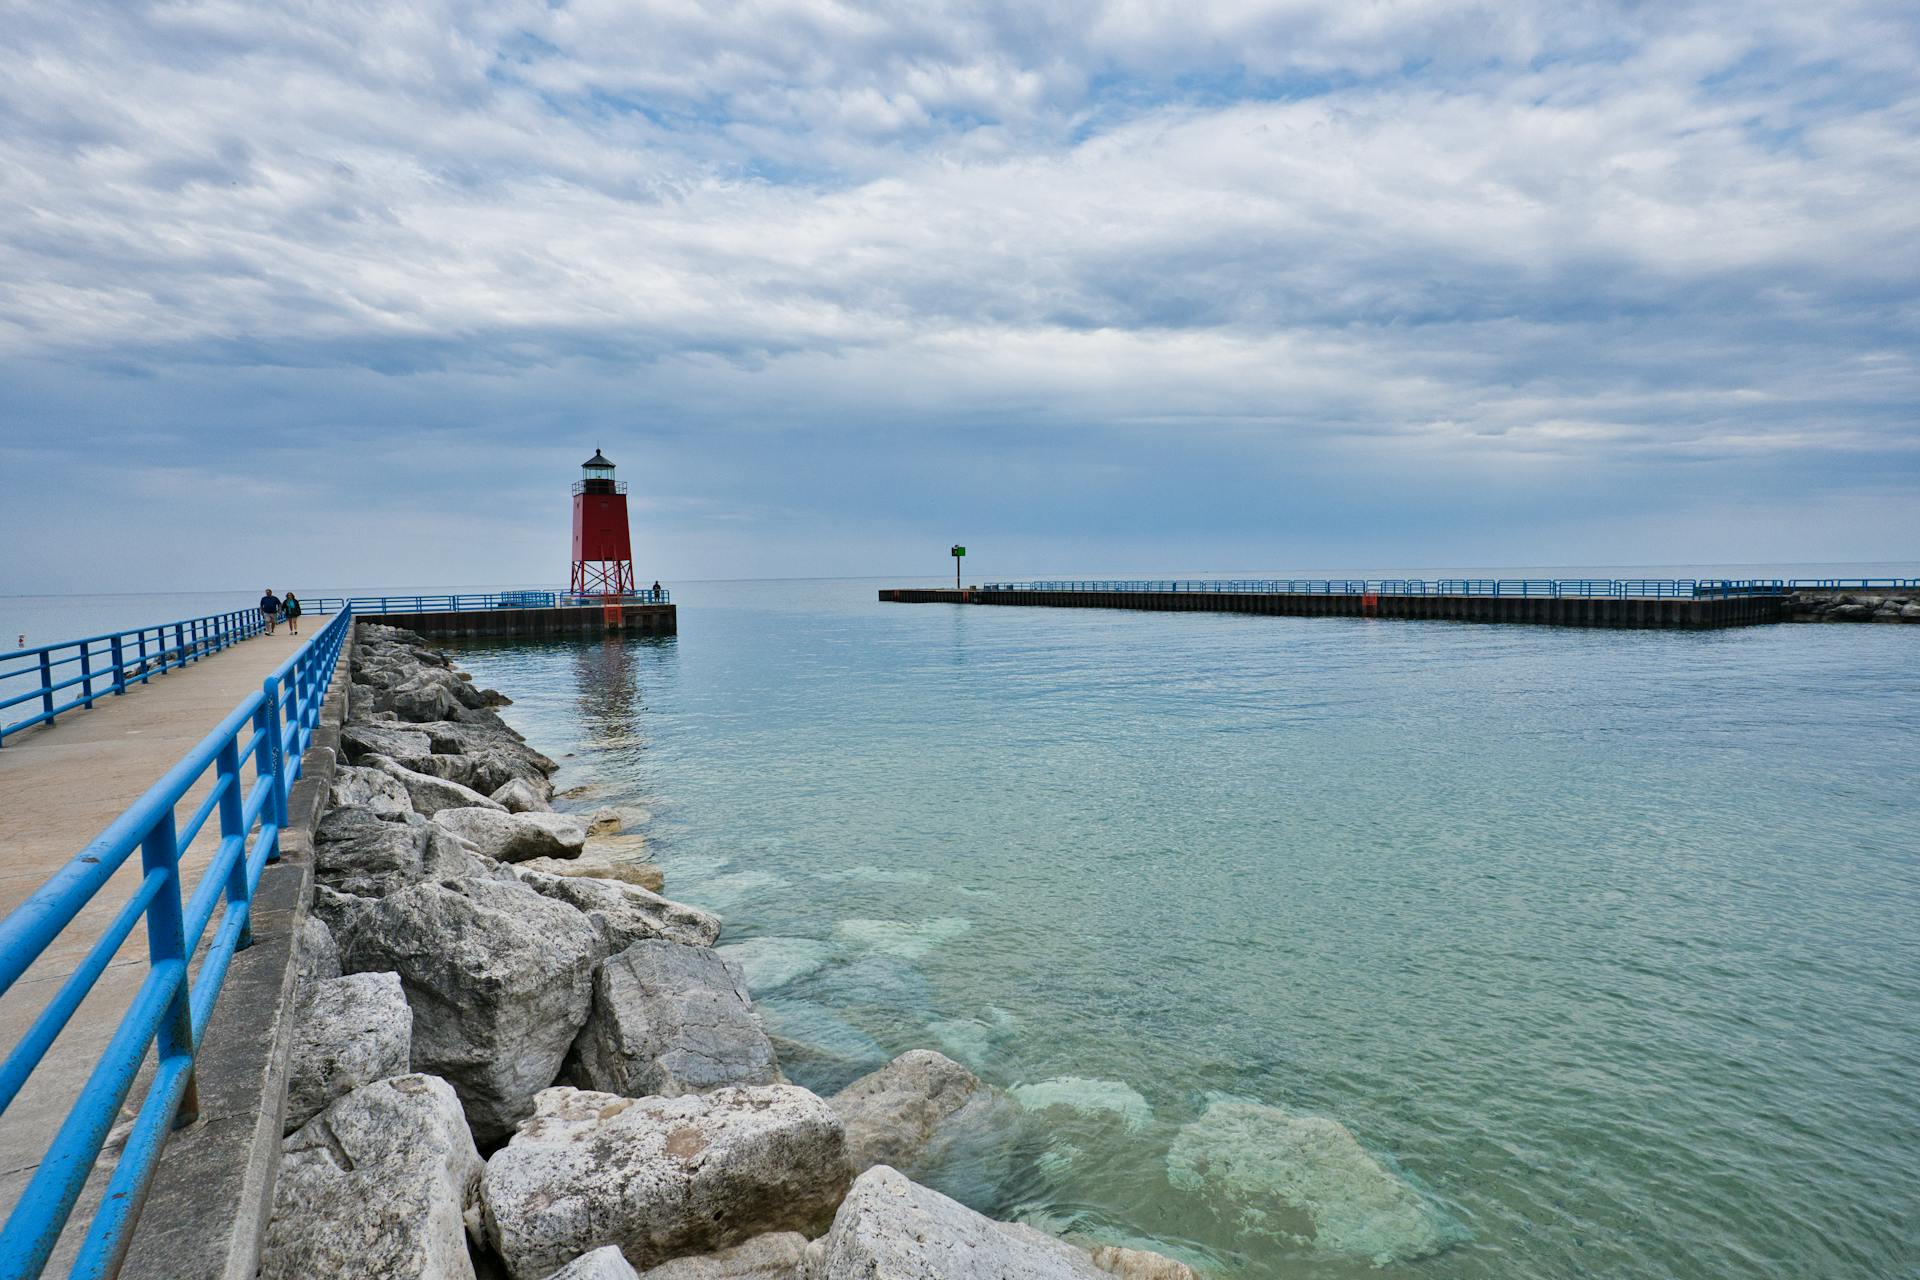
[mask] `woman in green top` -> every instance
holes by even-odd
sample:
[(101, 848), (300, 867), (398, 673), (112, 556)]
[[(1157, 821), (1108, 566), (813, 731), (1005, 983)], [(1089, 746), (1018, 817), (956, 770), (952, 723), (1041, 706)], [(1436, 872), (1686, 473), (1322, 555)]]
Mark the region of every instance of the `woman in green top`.
[(298, 635), (298, 621), (302, 611), (302, 606), (296, 595), (289, 591), (282, 600), (282, 615), (288, 623), (291, 634)]

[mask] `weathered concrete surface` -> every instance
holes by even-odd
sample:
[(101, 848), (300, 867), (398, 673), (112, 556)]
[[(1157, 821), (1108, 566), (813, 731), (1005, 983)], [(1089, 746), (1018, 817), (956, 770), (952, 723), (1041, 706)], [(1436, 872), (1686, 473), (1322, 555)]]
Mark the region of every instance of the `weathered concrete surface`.
[[(13, 910), (156, 781), (311, 636), (290, 637), (284, 627), (275, 634), (251, 639), (133, 687), (124, 696), (100, 695), (94, 709), (64, 713), (54, 724), (9, 736), (0, 752), (0, 848), (7, 852), (0, 874), (0, 917)], [(10, 1212), (146, 972), (145, 934), (135, 930), (20, 1095), (0, 1118), (0, 1215)], [(129, 862), (0, 1002), (0, 1044), (14, 1044), (122, 906), (138, 881), (138, 857)], [(189, 881), (195, 880), (216, 846), (210, 833), (188, 850), (182, 868)], [(206, 780), (190, 791), (177, 812), (184, 822), (205, 795)], [(209, 1052), (228, 1002), (224, 996), (208, 1031)], [(273, 951), (242, 957), (255, 967), (271, 967)], [(69, 1256), (80, 1232), (70, 1231), (55, 1259)], [(256, 951), (270, 936), (256, 917)], [(74, 1217), (84, 1225), (89, 1204), (85, 1199)], [(212, 1082), (202, 1075), (203, 1105)]]

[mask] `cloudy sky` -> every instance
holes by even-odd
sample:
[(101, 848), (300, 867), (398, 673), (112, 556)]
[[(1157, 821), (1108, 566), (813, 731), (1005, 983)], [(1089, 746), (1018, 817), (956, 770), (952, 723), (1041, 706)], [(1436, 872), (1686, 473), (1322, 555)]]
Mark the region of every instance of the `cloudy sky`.
[(946, 544), (967, 541), (978, 575), (1920, 559), (1920, 20), (1910, 0), (1672, 0), (1643, 4), (1374, 0), (849, 4), (826, 0), (0, 3), (0, 592), (242, 586), (262, 581), (399, 586), (556, 580), (566, 573), (568, 484), (597, 445), (632, 485), (643, 578), (939, 573)]

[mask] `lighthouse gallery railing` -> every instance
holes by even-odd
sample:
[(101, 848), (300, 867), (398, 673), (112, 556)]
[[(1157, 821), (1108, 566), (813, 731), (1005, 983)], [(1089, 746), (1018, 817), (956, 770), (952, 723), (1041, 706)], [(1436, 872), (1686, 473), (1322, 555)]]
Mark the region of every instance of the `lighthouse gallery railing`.
[[(76, 1276), (109, 1276), (117, 1272), (169, 1130), (196, 1116), (193, 1060), (234, 952), (250, 944), (250, 907), (264, 864), (277, 858), (290, 789), (314, 732), (353, 615), (350, 609), (333, 618), (162, 778), (0, 924), (0, 996), (8, 992), (139, 850), (141, 874), (132, 894), (0, 1066), (0, 1113), (12, 1103), (138, 923), (145, 919), (148, 957), (146, 976), (0, 1234), (0, 1278), (38, 1277), (64, 1228), (150, 1048), (157, 1050), (157, 1067), (71, 1272)], [(217, 813), (217, 846), (189, 896), (181, 858)], [(196, 967), (191, 962), (211, 924), (215, 931)], [(190, 802), (193, 810), (182, 823), (175, 810)], [(204, 782), (210, 783), (196, 802), (189, 795)]]

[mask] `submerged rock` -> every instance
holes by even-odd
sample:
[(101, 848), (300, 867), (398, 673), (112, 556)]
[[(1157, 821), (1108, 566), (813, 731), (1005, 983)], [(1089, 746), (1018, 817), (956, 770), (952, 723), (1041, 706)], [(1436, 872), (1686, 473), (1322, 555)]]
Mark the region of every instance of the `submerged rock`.
[(1034, 1083), (1013, 1085), (1007, 1092), (1024, 1107), (1034, 1112), (1059, 1107), (1094, 1115), (1106, 1113), (1117, 1116), (1129, 1133), (1143, 1132), (1154, 1118), (1151, 1106), (1138, 1091), (1120, 1081), (1068, 1076), (1054, 1078)]
[(797, 1280), (799, 1267), (805, 1255), (807, 1238), (798, 1232), (774, 1232), (757, 1236), (737, 1246), (709, 1254), (691, 1256), (670, 1260), (645, 1272), (640, 1280)]
[(875, 1039), (841, 1017), (817, 1005), (797, 1000), (758, 1001), (756, 1007), (768, 1031), (785, 1075), (824, 1093), (836, 1091), (889, 1062), (890, 1055)]
[(1243, 1229), (1283, 1239), (1297, 1239), (1302, 1217), (1310, 1224), (1310, 1243), (1318, 1250), (1368, 1259), (1380, 1265), (1425, 1257), (1463, 1238), (1463, 1233), (1429, 1202), (1370, 1156), (1346, 1128), (1334, 1120), (1244, 1101), (1216, 1099), (1197, 1120), (1181, 1128), (1165, 1161), (1172, 1186), (1231, 1202), (1227, 1212)]
[(653, 1266), (675, 1257), (726, 1248), (766, 1232), (819, 1230), (832, 1215), (849, 1182), (841, 1123), (824, 1101), (800, 1088), (778, 1085), (732, 1088), (676, 1098), (633, 1099), (561, 1087), (540, 1093), (534, 1114), (488, 1162), (481, 1188), (486, 1233), (514, 1280), (532, 1280), (588, 1250), (611, 1242), (636, 1266)]
[(936, 1162), (960, 1135), (1005, 1127), (995, 1119), (1004, 1119), (1008, 1106), (968, 1070), (937, 1052), (921, 1049), (902, 1054), (881, 1069), (859, 1079), (828, 1100), (846, 1127), (848, 1156), (857, 1174), (880, 1164), (911, 1174)]
[(1124, 1280), (1199, 1280), (1197, 1273), (1186, 1264), (1152, 1251), (1106, 1244), (1091, 1247), (1090, 1258), (1099, 1269)]
[(592, 1007), (573, 1048), (570, 1076), (582, 1087), (634, 1097), (653, 1095), (672, 1097), (726, 1085), (771, 1085), (781, 1079), (771, 1046), (744, 991), (738, 988), (722, 960), (709, 948), (656, 939), (638, 942), (610, 958), (595, 971)]
[(445, 1077), (460, 1094), (476, 1137), (484, 1143), (505, 1135), (531, 1110), (534, 1095), (553, 1081), (588, 1011), (593, 966), (604, 953), (592, 924), (580, 913), (512, 881), (465, 878), (417, 884), (354, 913), (339, 933), (343, 966), (351, 971), (392, 970), (399, 973), (413, 1017), (412, 1065)]
[(749, 991), (756, 995), (774, 991), (823, 968), (833, 954), (832, 945), (817, 940), (804, 938), (764, 937), (751, 939), (717, 948), (724, 958), (740, 967)]
[(260, 1280), (310, 1280), (314, 1277), (378, 1276), (385, 1280), (474, 1280), (467, 1246), (462, 1214), (472, 1201), (483, 1168), (452, 1088), (429, 1075), (411, 1074), (364, 1085), (338, 1100), (286, 1140), (275, 1186), (272, 1218), (262, 1249)]
[(336, 1099), (362, 1086), (409, 1072), (411, 1042), (411, 1017), (397, 973), (356, 973), (314, 983), (303, 1002), (291, 1047), (286, 1099), (285, 1131), (297, 1129)]

